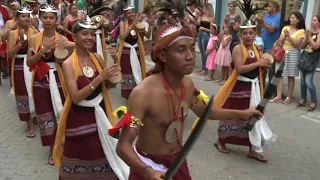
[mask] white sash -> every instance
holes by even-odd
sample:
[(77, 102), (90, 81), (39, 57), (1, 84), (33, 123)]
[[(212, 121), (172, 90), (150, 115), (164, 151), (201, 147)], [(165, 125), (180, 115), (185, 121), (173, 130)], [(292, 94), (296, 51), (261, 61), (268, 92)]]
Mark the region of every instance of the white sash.
[(128, 43), (124, 42), (124, 47), (130, 48), (130, 62), (134, 78), (137, 85), (141, 83), (142, 81), (142, 76), (140, 62), (135, 47), (138, 47), (138, 44), (132, 45), (131, 45)]
[(97, 53), (103, 57), (103, 55), (102, 44), (100, 34), (103, 32), (100, 30), (98, 30), (94, 33), (96, 33), (96, 45)]
[(23, 58), (23, 66), (24, 78), (26, 89), (28, 93), (29, 101), (28, 100), (29, 104), (30, 117), (33, 118), (34, 118), (36, 114), (35, 115), (35, 110), (33, 98), (32, 93), (32, 85), (33, 85), (31, 81), (32, 81), (32, 72), (29, 71), (29, 67), (27, 65), (27, 55), (17, 55), (14, 57), (19, 58)]
[(108, 134), (108, 129), (112, 128), (112, 126), (109, 121), (106, 115), (106, 114), (100, 105), (99, 105), (103, 99), (102, 93), (101, 92), (98, 96), (91, 100), (84, 100), (77, 104), (80, 106), (89, 107), (94, 107), (95, 112), (95, 116), (98, 130), (99, 137), (106, 157), (112, 169), (118, 177), (121, 180), (127, 180), (129, 176), (129, 168), (127, 164), (123, 162), (121, 158), (117, 155), (116, 151), (116, 147), (118, 142), (119, 141)]
[(150, 166), (153, 170), (158, 171), (165, 172), (163, 173), (167, 172), (168, 168), (167, 169), (164, 165), (155, 163), (155, 162), (150, 159), (145, 157), (141, 155), (137, 152), (136, 147), (133, 147), (140, 160), (147, 166)]
[(51, 68), (49, 71), (49, 81), (48, 79), (50, 91), (52, 103), (53, 108), (54, 112), (57, 122), (59, 121), (61, 112), (62, 112), (63, 106), (59, 90), (56, 79), (54, 72), (56, 71), (56, 68), (55, 63), (45, 63), (51, 67)]
[[(270, 141), (273, 136), (273, 134), (266, 121), (266, 120), (264, 116), (259, 120), (257, 121), (252, 130), (248, 132), (250, 142), (254, 151), (259, 153), (263, 152), (263, 150), (262, 146), (263, 146), (265, 141)], [(239, 75), (238, 76), (238, 80), (245, 82), (251, 82), (251, 90), (250, 103), (250, 107), (256, 106), (260, 103), (261, 99), (260, 92), (259, 82), (258, 78), (252, 79)]]

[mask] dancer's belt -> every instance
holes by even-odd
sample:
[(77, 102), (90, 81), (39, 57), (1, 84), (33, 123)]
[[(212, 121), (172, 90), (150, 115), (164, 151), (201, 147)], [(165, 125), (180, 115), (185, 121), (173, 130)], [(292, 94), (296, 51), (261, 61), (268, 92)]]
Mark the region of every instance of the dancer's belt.
[(130, 48), (130, 62), (132, 70), (133, 75), (136, 83), (137, 85), (141, 83), (142, 81), (142, 76), (140, 62), (138, 57), (137, 52), (135, 48), (138, 47), (138, 44), (132, 45), (128, 43), (124, 42), (124, 47)]
[(59, 89), (57, 83), (56, 78), (54, 72), (57, 71), (56, 68), (56, 63), (54, 62), (48, 62), (47, 65), (50, 66), (49, 75), (49, 79), (48, 79), (50, 91), (52, 103), (53, 108), (55, 116), (58, 122), (60, 117), (61, 111), (62, 113), (63, 106), (61, 98)]
[(167, 172), (168, 168), (167, 169), (164, 165), (155, 163), (154, 161), (146, 157), (147, 154), (137, 147), (135, 146), (133, 147), (140, 160), (147, 166), (150, 166), (153, 170), (158, 171), (165, 172), (163, 173)]
[(27, 55), (25, 54), (17, 54), (16, 53), (15, 58), (23, 58), (23, 59), (27, 57)]
[[(248, 132), (250, 142), (252, 145), (253, 150), (257, 152), (263, 152), (262, 146), (264, 141), (270, 140), (272, 136), (272, 132), (269, 127), (266, 121), (264, 115), (255, 125), (252, 130)], [(251, 82), (251, 88), (250, 103), (250, 107), (257, 106), (261, 100), (260, 91), (259, 81), (258, 78), (252, 79), (239, 75), (238, 78), (239, 81), (247, 82)]]
[(120, 180), (127, 180), (129, 176), (129, 168), (118, 156), (116, 152), (116, 148), (118, 141), (118, 140), (114, 138), (109, 135), (107, 130), (113, 127), (110, 123), (106, 114), (100, 105), (101, 101), (103, 101), (103, 96), (101, 92), (98, 96), (91, 100), (83, 100), (79, 103), (76, 105), (87, 107), (94, 107), (95, 115), (97, 126), (99, 137), (106, 157), (111, 167)]

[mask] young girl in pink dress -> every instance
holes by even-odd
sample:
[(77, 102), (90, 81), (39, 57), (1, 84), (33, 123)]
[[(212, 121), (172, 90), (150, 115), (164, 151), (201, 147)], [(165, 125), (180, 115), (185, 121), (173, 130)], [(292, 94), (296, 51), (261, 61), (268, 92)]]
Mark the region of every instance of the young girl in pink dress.
[(217, 82), (219, 85), (223, 85), (226, 80), (228, 79), (229, 73), (229, 69), (232, 59), (230, 49), (230, 44), (232, 39), (232, 35), (231, 34), (233, 29), (233, 25), (231, 24), (225, 24), (223, 30), (224, 30), (224, 34), (220, 34), (219, 37), (221, 42), (218, 50), (216, 56), (215, 64), (222, 67), (220, 78)]
[(213, 81), (214, 79), (214, 74), (216, 67), (215, 61), (217, 50), (216, 51), (218, 39), (217, 35), (219, 30), (219, 29), (216, 24), (211, 23), (210, 27), (211, 31), (212, 32), (207, 46), (206, 53), (207, 56), (206, 67), (208, 69), (209, 73), (204, 79), (204, 81)]

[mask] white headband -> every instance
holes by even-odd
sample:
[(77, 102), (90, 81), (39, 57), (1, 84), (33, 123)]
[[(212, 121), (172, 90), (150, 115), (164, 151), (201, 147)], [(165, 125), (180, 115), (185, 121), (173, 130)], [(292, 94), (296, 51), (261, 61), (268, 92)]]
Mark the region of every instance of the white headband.
[(131, 10), (135, 8), (134, 6), (128, 6), (123, 9), (124, 11)]
[(188, 36), (179, 36), (175, 38), (172, 42), (168, 44), (168, 48), (170, 46), (179, 40), (184, 39), (194, 39), (192, 37)]

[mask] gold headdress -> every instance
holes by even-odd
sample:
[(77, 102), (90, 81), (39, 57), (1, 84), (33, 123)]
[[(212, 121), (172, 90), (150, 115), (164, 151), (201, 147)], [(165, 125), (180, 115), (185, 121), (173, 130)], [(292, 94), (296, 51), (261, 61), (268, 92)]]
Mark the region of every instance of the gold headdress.
[(47, 12), (56, 13), (58, 12), (58, 9), (57, 11), (53, 5), (49, 5), (47, 4), (44, 8), (40, 8), (39, 11), (43, 12)]

